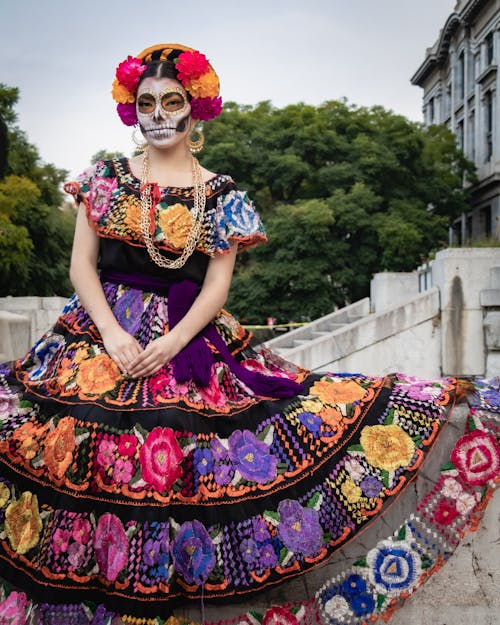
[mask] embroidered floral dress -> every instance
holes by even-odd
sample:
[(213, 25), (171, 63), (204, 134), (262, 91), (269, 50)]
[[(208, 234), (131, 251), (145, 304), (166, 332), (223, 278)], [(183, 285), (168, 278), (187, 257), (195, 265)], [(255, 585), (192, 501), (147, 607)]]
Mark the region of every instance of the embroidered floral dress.
[[(178, 382), (170, 362), (153, 376), (136, 380), (123, 375), (104, 349), (99, 332), (74, 294), (54, 325), (22, 359), (0, 366), (0, 576), (20, 590), (2, 594), (0, 617), (37, 618), (36, 623), (108, 623), (116, 612), (161, 623), (177, 604), (203, 597), (208, 601), (248, 595), (315, 568), (374, 521), (415, 476), (448, 417), (457, 390), (454, 379), (418, 380), (401, 375), (373, 378), (357, 375), (312, 374), (263, 349), (258, 353), (249, 347), (250, 334), (224, 309), (212, 321), (218, 341), (201, 336), (212, 356), (208, 385), (191, 378)], [(165, 287), (186, 280), (201, 286), (210, 257), (227, 252), (234, 241), (241, 250), (266, 240), (263, 226), (251, 202), (227, 175), (217, 175), (206, 183), (206, 213), (197, 249), (181, 270), (163, 270), (151, 262), (142, 240), (140, 221), (140, 184), (124, 159), (99, 163), (66, 189), (87, 208), (87, 216), (100, 241), (99, 267), (105, 296), (119, 323), (143, 345), (169, 331), (169, 296)], [(310, 606), (316, 620), (301, 621), (303, 606), (273, 608), (266, 623), (337, 623), (336, 617), (359, 623), (385, 608), (397, 594), (413, 590), (433, 562), (416, 548), (408, 527), (393, 541), (386, 541), (372, 549), (356, 574), (321, 588)], [(433, 524), (443, 527), (466, 519), (480, 504), (476, 491), (498, 475), (498, 445), (494, 435), (476, 422), (463, 439), (442, 482)], [(183, 248), (192, 224), (192, 188), (155, 189), (154, 242), (171, 259)], [(258, 395), (235, 372), (231, 359), (248, 372), (303, 385), (298, 395), (280, 398)], [(139, 275), (151, 286), (148, 290), (133, 282)], [(247, 615), (240, 623), (256, 623)], [(218, 346), (221, 339), (231, 358)]]

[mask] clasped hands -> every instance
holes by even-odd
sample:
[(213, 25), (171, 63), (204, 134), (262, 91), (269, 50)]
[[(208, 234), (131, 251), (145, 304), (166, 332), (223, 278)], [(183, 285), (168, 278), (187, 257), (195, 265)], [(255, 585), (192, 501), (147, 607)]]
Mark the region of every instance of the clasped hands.
[(133, 378), (146, 377), (154, 374), (177, 354), (181, 346), (177, 344), (175, 337), (170, 333), (152, 340), (144, 349), (133, 336), (120, 327), (110, 330), (101, 332), (105, 349), (108, 354), (118, 366), (121, 372)]

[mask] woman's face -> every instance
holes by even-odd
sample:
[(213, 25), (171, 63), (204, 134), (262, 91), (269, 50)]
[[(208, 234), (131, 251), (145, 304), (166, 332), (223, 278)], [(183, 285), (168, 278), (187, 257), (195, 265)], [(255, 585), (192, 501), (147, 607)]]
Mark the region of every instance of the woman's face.
[(138, 89), (136, 100), (136, 110), (141, 131), (147, 143), (156, 148), (161, 149), (172, 147), (184, 140), (190, 129), (190, 116), (191, 107), (187, 98), (187, 93), (179, 82), (171, 78), (164, 78), (148, 77), (141, 82)]

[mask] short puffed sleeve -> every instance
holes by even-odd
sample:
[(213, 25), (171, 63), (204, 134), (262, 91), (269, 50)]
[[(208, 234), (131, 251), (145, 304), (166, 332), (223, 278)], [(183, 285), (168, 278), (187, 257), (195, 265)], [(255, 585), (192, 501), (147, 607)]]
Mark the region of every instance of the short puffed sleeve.
[(267, 241), (264, 226), (258, 213), (246, 192), (239, 190), (233, 183), (228, 186), (227, 191), (220, 195), (217, 202), (215, 230), (216, 234), (215, 248), (217, 253), (227, 252), (233, 242), (238, 242), (238, 252)]
[(93, 226), (97, 227), (101, 221), (109, 211), (113, 195), (117, 188), (117, 180), (108, 163), (102, 161), (98, 161), (86, 170), (73, 181), (67, 182), (64, 186), (64, 190), (68, 193), (72, 195), (77, 206), (82, 203), (85, 205), (87, 217)]

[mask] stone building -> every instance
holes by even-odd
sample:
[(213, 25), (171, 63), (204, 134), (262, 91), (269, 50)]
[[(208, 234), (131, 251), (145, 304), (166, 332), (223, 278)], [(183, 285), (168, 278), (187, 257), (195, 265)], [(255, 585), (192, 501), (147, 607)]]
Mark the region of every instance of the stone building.
[(450, 230), (450, 245), (464, 245), (471, 241), (486, 238), (500, 239), (500, 73), (497, 68), (500, 61), (500, 0), (458, 0), (453, 11), (446, 21), (435, 44), (426, 51), (425, 59), (411, 79), (412, 84), (423, 87), (423, 112), (425, 125), (444, 124), (454, 132), (458, 143), (467, 157), (475, 163), (477, 170), (478, 182), (473, 189), (471, 211), (455, 221)]

